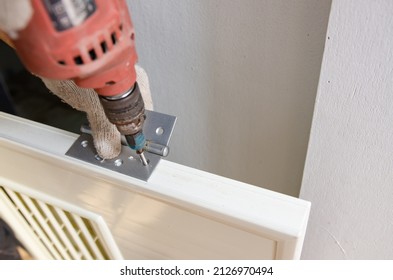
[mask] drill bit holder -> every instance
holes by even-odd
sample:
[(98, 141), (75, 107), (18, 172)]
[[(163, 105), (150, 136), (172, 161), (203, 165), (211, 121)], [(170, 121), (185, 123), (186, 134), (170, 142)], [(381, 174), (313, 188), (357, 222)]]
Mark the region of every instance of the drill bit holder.
[(122, 142), (121, 152), (119, 156), (113, 159), (102, 159), (97, 153), (93, 143), (93, 138), (90, 130), (88, 126), (81, 126), (82, 133), (66, 153), (66, 155), (89, 163), (107, 169), (142, 180), (147, 181), (160, 161), (161, 157), (168, 155), (168, 146), (176, 121), (176, 117), (152, 111), (145, 110), (146, 118), (143, 129), (147, 142), (145, 153), (149, 165), (144, 166), (136, 152), (124, 144), (124, 138)]

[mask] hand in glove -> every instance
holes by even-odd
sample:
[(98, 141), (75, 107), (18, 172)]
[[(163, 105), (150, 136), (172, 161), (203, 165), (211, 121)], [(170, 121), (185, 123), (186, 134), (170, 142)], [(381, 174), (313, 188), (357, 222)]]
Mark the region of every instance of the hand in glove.
[[(104, 112), (97, 93), (92, 89), (88, 89), (79, 87), (71, 80), (53, 80), (40, 77), (48, 89), (75, 109), (85, 112), (91, 127), (95, 147), (99, 155), (106, 160), (118, 156), (121, 150), (121, 136), (115, 125), (111, 124), (107, 118)], [(13, 46), (9, 38), (17, 39), (18, 31), (24, 28), (28, 23), (33, 13), (30, 2), (30, 0), (0, 0), (0, 39)], [(136, 66), (137, 80), (147, 110), (152, 110), (153, 106), (147, 74), (141, 67)]]

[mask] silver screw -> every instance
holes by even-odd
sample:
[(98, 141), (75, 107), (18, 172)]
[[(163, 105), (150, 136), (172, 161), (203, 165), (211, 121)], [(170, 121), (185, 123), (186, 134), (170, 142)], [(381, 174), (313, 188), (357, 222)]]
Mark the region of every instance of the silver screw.
[(89, 141), (85, 140), (81, 142), (81, 146), (84, 148), (86, 148), (88, 146), (88, 142)]
[(115, 166), (119, 167), (120, 166), (124, 163), (123, 162), (121, 159), (116, 159), (114, 162)]
[(101, 161), (102, 163), (103, 159), (104, 158), (101, 158), (97, 153), (95, 156), (95, 158), (97, 161)]
[(160, 136), (161, 135), (164, 133), (164, 129), (162, 127), (158, 127), (155, 132), (156, 132), (156, 134)]

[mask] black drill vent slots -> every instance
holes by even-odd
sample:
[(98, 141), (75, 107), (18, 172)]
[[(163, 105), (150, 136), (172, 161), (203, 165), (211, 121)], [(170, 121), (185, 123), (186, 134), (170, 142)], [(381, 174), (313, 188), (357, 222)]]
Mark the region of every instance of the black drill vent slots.
[[(123, 29), (123, 25), (121, 24), (120, 23), (117, 30), (110, 33), (110, 40), (113, 46), (117, 45), (119, 41), (119, 39), (117, 33), (118, 31), (118, 34), (122, 34)], [(91, 60), (88, 62), (93, 62), (99, 58), (99, 53), (101, 52), (97, 52), (96, 47), (95, 47), (88, 49), (88, 56)], [(81, 54), (80, 54), (73, 56), (73, 61), (75, 65), (83, 65), (87, 63), (83, 58)], [(99, 48), (101, 49), (102, 54), (106, 54), (109, 50), (108, 44), (106, 40), (102, 40), (99, 44)], [(60, 65), (67, 65), (67, 63), (63, 60), (59, 60), (56, 62)], [(131, 40), (134, 40), (134, 33), (132, 33), (131, 36)]]

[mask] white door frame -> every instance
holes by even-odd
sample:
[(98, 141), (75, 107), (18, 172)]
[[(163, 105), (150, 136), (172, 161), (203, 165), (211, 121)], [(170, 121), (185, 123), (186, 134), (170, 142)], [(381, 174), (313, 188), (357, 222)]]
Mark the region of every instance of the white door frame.
[[(65, 156), (66, 152), (76, 139), (77, 135), (0, 112), (0, 185), (34, 198), (67, 210), (81, 209), (87, 213), (93, 213), (104, 220), (123, 257), (127, 259), (299, 259), (307, 224), (310, 208), (309, 202), (163, 160), (159, 164), (147, 183), (139, 180)], [(30, 237), (24, 237), (25, 231), (16, 219), (8, 217), (8, 222), (16, 228), (16, 233), (22, 240), (34, 240)], [(36, 256), (45, 258), (46, 254), (34, 252)], [(30, 246), (32, 250), (40, 250), (38, 246)], [(7, 214), (0, 209), (0, 216)]]

